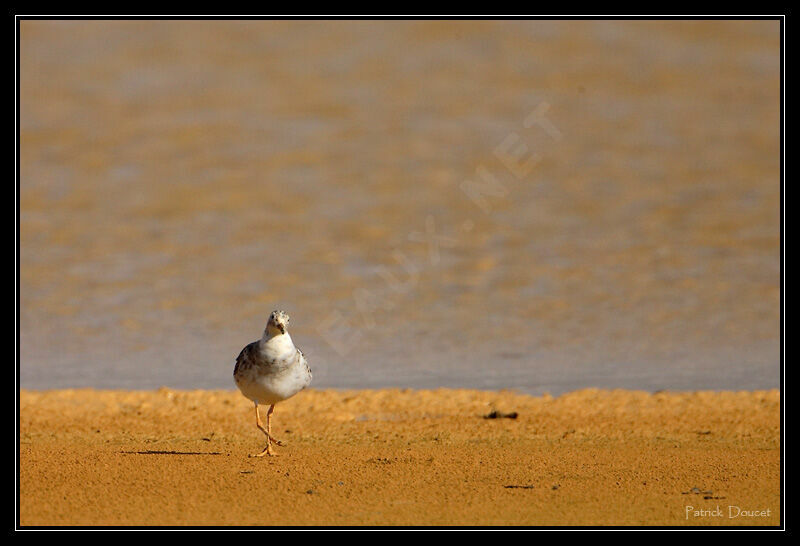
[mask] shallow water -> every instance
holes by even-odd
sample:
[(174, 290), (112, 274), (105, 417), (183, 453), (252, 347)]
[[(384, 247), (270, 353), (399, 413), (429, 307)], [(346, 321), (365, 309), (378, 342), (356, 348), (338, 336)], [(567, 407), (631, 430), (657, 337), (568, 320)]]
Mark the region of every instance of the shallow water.
[(588, 386), (647, 389), (759, 389), (779, 386), (780, 279), (779, 22), (620, 22), (598, 21), (466, 22), (23, 22), (20, 39), (20, 375), (23, 388), (93, 387), (114, 388), (232, 388), (232, 363), (242, 346), (258, 337), (272, 308), (290, 312), (293, 338), (309, 357), (318, 387), (464, 387), (558, 393)]

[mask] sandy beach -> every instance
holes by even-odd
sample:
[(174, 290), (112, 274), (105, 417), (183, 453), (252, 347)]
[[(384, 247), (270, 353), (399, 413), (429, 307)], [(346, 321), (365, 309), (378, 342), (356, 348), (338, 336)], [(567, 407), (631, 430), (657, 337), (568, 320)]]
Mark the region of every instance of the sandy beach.
[(778, 391), (673, 393), (585, 390), (554, 397), (535, 397), (510, 391), (434, 390), (306, 391), (276, 407), (273, 434), (287, 444), (274, 458), (247, 458), (263, 447), (263, 435), (256, 429), (250, 402), (233, 391), (177, 391), (164, 388), (157, 391), (23, 390), (20, 395), (20, 524), (24, 526), (71, 525), (230, 525), (298, 526), (313, 525), (677, 525), (778, 525), (780, 520), (780, 397)]

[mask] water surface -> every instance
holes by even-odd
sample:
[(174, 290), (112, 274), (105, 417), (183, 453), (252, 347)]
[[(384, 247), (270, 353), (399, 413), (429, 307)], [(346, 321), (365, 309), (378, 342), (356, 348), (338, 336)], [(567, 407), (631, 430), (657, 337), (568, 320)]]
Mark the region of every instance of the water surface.
[(232, 363), (242, 346), (259, 337), (270, 311), (278, 306), (292, 315), (292, 335), (311, 360), (316, 387), (465, 387), (557, 393), (589, 386), (647, 389), (757, 389), (779, 386), (779, 22), (627, 22), (593, 21), (465, 22), (22, 22), (20, 41), (20, 374), (23, 388), (232, 388)]

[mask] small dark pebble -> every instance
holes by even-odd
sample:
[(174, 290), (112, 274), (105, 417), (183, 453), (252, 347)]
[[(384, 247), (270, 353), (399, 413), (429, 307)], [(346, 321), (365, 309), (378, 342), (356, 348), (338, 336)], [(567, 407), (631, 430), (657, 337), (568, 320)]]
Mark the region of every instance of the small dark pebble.
[(557, 485), (553, 485), (551, 489), (554, 490), (556, 490), (560, 488), (560, 485), (556, 484)]
[(517, 412), (505, 413), (500, 412), (496, 410), (495, 410), (484, 416), (485, 419), (495, 419), (504, 418), (515, 419), (519, 416)]
[(305, 492), (310, 495), (315, 493), (316, 492), (312, 489), (310, 489)]
[(727, 497), (721, 496), (703, 496), (704, 500), (721, 500), (726, 498)]
[(533, 489), (536, 487), (533, 485), (505, 485), (504, 488), (511, 489)]
[(340, 481), (338, 482), (337, 482), (339, 486), (345, 485), (344, 484), (344, 482)]
[(701, 494), (710, 495), (714, 493), (711, 491), (704, 491), (697, 487), (693, 487), (688, 491), (680, 493), (683, 494)]

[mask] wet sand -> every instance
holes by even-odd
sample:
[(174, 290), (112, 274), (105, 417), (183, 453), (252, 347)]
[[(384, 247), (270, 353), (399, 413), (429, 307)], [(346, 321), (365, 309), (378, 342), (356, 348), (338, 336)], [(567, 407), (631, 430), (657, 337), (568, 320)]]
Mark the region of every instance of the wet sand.
[[(22, 525), (778, 525), (779, 521), (779, 395), (778, 391), (669, 393), (585, 390), (556, 397), (537, 397), (511, 392), (444, 390), (307, 391), (276, 407), (273, 434), (287, 443), (275, 458), (247, 458), (263, 447), (263, 435), (256, 429), (251, 406), (239, 393), (227, 391), (78, 391), (74, 390), (20, 392), (20, 521)], [(729, 505), (746, 512), (769, 510), (769, 516), (729, 516)], [(723, 516), (686, 514), (686, 506), (712, 511), (719, 507)]]

